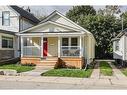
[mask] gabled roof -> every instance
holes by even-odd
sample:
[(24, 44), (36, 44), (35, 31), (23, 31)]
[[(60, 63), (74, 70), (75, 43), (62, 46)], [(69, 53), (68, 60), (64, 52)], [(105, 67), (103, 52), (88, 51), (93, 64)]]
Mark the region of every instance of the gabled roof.
[(32, 21), (34, 23), (38, 24), (40, 22), (39, 19), (38, 19), (32, 14), (21, 8), (17, 6), (11, 5), (10, 7), (14, 9), (14, 10), (20, 14), (20, 16), (21, 16)]
[[(47, 24), (51, 24), (55, 25), (66, 28), (67, 29), (79, 32), (81, 30), (77, 29), (76, 29), (72, 27), (65, 25), (63, 25), (63, 24), (51, 21), (48, 21), (44, 22), (32, 27), (20, 32), (19, 34), (24, 33), (33, 29), (37, 28), (41, 26), (41, 27)], [(32, 31), (32, 33), (33, 33), (33, 32)]]
[(71, 20), (69, 19), (65, 16), (56, 10), (53, 12), (39, 23), (42, 23), (49, 20), (50, 18), (57, 14), (58, 15), (62, 17), (68, 21), (73, 24), (79, 28), (83, 31), (91, 34), (92, 33), (82, 27)]
[(119, 40), (123, 35), (127, 36), (127, 28), (126, 28), (120, 32), (116, 37), (112, 39), (112, 41), (117, 40)]

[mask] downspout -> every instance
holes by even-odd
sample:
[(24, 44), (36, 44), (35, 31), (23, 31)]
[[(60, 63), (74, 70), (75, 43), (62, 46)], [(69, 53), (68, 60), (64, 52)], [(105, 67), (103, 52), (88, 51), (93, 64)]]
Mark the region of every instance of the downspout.
[[(87, 46), (86, 48), (86, 54), (85, 54), (87, 57), (86, 62), (85, 60), (86, 64), (86, 65), (84, 69), (86, 71), (89, 63), (88, 62), (87, 50)], [(87, 36), (88, 38), (88, 35)], [(89, 40), (88, 41), (89, 43)], [(85, 40), (85, 42), (86, 42), (86, 41)]]

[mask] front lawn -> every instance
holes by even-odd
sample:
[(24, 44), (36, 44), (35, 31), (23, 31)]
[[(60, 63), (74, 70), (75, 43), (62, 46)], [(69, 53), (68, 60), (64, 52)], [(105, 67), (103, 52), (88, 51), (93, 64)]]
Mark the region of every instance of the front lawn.
[(108, 76), (112, 76), (113, 74), (112, 68), (111, 67), (107, 62), (103, 61), (101, 62), (100, 63), (100, 71), (103, 75)]
[(122, 73), (126, 76), (127, 76), (127, 68), (123, 68), (125, 69), (121, 69)]
[(19, 64), (10, 64), (8, 65), (2, 65), (1, 64), (0, 69), (9, 69), (16, 70), (18, 73), (23, 72), (29, 71), (34, 69), (34, 66), (23, 66)]
[(85, 71), (86, 70), (74, 69), (68, 69), (64, 68), (66, 69), (53, 69), (41, 74), (43, 76), (53, 76), (66, 77), (74, 77), (85, 78), (83, 77), (87, 78), (91, 76), (93, 70), (94, 69), (90, 68)]

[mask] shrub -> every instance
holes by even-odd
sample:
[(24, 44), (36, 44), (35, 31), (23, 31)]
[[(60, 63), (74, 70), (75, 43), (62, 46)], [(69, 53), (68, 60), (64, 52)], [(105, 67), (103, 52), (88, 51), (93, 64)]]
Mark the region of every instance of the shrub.
[(65, 68), (66, 66), (64, 61), (63, 63), (63, 59), (62, 61), (59, 57), (54, 67), (54, 69)]

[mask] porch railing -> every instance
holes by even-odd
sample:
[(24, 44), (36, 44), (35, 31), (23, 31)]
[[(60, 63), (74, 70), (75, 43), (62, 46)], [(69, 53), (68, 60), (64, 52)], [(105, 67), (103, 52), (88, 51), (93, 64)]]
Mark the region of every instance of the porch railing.
[(79, 56), (80, 56), (80, 46), (61, 46), (61, 56), (76, 56), (74, 57)]
[(23, 49), (23, 56), (32, 56), (36, 57), (37, 55), (37, 57), (41, 56), (41, 52), (40, 54), (41, 50), (41, 47), (39, 45), (38, 47), (32, 46), (24, 46)]

